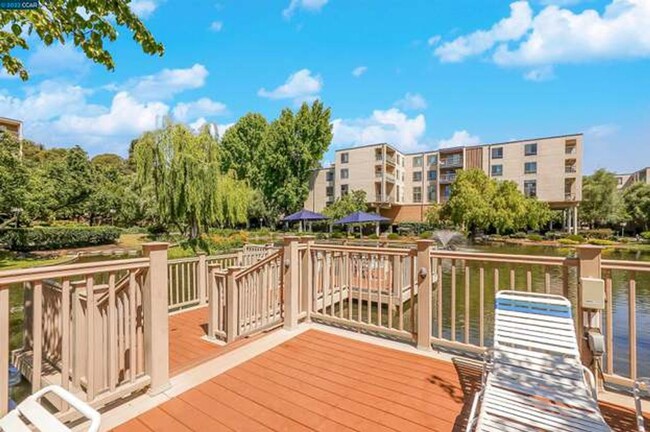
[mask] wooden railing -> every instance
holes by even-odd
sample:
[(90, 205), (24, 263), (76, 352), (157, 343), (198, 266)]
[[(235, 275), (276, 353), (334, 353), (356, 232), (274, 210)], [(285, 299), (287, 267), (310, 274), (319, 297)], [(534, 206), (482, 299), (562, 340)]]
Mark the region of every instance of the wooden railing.
[[(145, 258), (58, 266), (0, 272), (0, 370), (6, 371), (9, 357), (9, 288), (22, 286), (25, 298), (25, 325), (23, 346), (14, 352), (14, 361), (29, 380), (34, 392), (48, 384), (57, 384), (75, 393), (93, 405), (100, 406), (149, 386), (153, 392), (159, 391), (168, 381), (167, 352), (168, 348), (167, 303), (166, 286), (167, 244), (145, 244)], [(0, 416), (7, 412), (7, 373), (0, 373)]]
[(282, 322), (283, 305), (282, 298), (282, 251), (276, 251), (269, 254), (266, 249), (266, 257), (245, 268), (239, 267), (231, 267), (225, 270), (214, 265), (210, 266), (210, 280), (208, 336), (212, 338), (221, 338), (229, 342), (276, 325)]

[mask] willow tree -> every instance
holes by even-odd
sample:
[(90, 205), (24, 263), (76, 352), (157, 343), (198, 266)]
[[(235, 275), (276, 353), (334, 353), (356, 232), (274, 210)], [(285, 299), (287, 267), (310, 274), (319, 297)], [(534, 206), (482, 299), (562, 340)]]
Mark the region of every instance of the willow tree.
[(134, 157), (136, 164), (138, 183), (143, 187), (150, 185), (153, 189), (160, 222), (166, 224), (175, 226), (190, 239), (195, 239), (208, 230), (210, 226), (230, 226), (245, 222), (252, 192), (245, 182), (236, 179), (231, 175), (220, 170), (218, 143), (207, 125), (196, 135), (185, 125), (167, 122), (162, 129), (146, 133), (134, 144)]

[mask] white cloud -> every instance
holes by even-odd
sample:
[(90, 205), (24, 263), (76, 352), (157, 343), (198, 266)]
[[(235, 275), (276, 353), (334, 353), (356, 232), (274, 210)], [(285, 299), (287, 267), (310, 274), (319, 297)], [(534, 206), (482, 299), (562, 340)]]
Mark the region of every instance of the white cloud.
[(184, 69), (165, 69), (155, 74), (136, 78), (129, 80), (125, 85), (113, 87), (117, 90), (125, 90), (138, 99), (147, 101), (154, 100), (163, 100), (168, 99), (181, 92), (202, 87), (209, 73), (205, 66), (195, 63), (192, 67)]
[(351, 145), (356, 146), (375, 143), (388, 142), (406, 151), (422, 150), (423, 146), (421, 142), (426, 129), (426, 121), (424, 115), (420, 114), (412, 118), (395, 107), (387, 110), (375, 110), (370, 117), (357, 119), (336, 119), (332, 122), (333, 128), (333, 142), (335, 146), (342, 146)]
[(366, 66), (358, 66), (352, 70), (352, 75), (355, 77), (359, 77), (366, 73), (368, 69)]
[(407, 92), (404, 97), (395, 102), (395, 106), (404, 110), (422, 110), (427, 108), (427, 103), (424, 97), (417, 93), (413, 93)]
[(589, 128), (585, 131), (585, 135), (593, 140), (599, 140), (613, 136), (619, 129), (618, 125), (607, 123), (593, 126)]
[(430, 46), (432, 46), (436, 45), (440, 42), (441, 38), (441, 36), (439, 35), (434, 35), (427, 40), (427, 44)]
[(549, 5), (533, 16), (528, 1), (518, 1), (511, 4), (511, 15), (496, 24), (489, 30), (480, 30), (441, 45), (433, 52), (444, 62), (460, 62), (471, 56), (482, 54), (492, 50), (491, 59), (497, 64), (505, 66), (537, 66), (616, 59), (650, 57), (650, 34), (647, 30), (650, 26), (650, 0), (611, 0), (602, 13), (592, 9), (587, 9), (577, 13), (563, 7), (576, 2), (567, 1), (547, 1)]
[(285, 19), (289, 19), (293, 16), (296, 11), (300, 9), (305, 10), (312, 12), (319, 12), (328, 2), (328, 0), (291, 0), (291, 1), (287, 8), (284, 9), (282, 13)]
[(82, 52), (71, 44), (62, 45), (58, 44), (56, 45), (46, 46), (42, 45), (37, 48), (28, 60), (28, 67), (31, 74), (46, 74), (53, 75), (58, 73), (67, 72), (84, 73), (90, 68), (90, 62)]
[(573, 6), (585, 1), (586, 0), (540, 0), (539, 2), (543, 5), (547, 6), (551, 5), (555, 5), (561, 7)]
[(529, 71), (524, 74), (524, 78), (527, 80), (537, 82), (549, 81), (555, 78), (554, 70), (553, 66), (549, 65), (545, 65), (538, 68), (533, 69)]
[(510, 16), (501, 20), (495, 24), (488, 30), (480, 30), (464, 36), (459, 37), (453, 41), (444, 43), (436, 48), (434, 52), (443, 62), (459, 62), (470, 56), (481, 54), (491, 49), (498, 43), (514, 40), (518, 40), (526, 34), (530, 28), (532, 20), (533, 13), (531, 8), (527, 1), (518, 1), (510, 4), (511, 13)]
[(315, 99), (320, 92), (323, 86), (323, 81), (320, 75), (313, 76), (310, 70), (306, 69), (302, 69), (290, 75), (286, 82), (273, 90), (268, 90), (261, 88), (258, 92), (259, 96), (272, 99), (292, 99), (297, 102)]
[(219, 32), (222, 30), (223, 26), (223, 22), (219, 21), (213, 21), (210, 26), (210, 30), (211, 30), (215, 32)]
[(133, 0), (129, 5), (132, 11), (141, 18), (145, 19), (150, 17), (157, 8), (158, 4), (156, 0)]
[(449, 148), (463, 146), (472, 146), (480, 144), (480, 138), (471, 134), (465, 130), (455, 131), (452, 136), (448, 139), (443, 139), (438, 142), (438, 148)]
[(174, 117), (183, 122), (201, 117), (206, 117), (225, 114), (227, 109), (225, 104), (220, 102), (214, 101), (209, 98), (202, 98), (193, 102), (185, 103), (179, 103), (174, 107), (173, 112)]

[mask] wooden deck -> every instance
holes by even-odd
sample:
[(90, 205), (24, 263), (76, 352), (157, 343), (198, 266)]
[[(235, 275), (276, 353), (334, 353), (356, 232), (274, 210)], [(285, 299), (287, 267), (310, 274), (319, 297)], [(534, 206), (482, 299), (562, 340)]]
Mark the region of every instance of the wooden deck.
[[(480, 372), (473, 364), (460, 361), (454, 364), (378, 346), (315, 330), (311, 330), (202, 384), (116, 428), (115, 432), (161, 431), (328, 431), (464, 431), (469, 404), (464, 403), (478, 387)], [(616, 432), (634, 430), (634, 412), (616, 406), (603, 404), (604, 415)]]

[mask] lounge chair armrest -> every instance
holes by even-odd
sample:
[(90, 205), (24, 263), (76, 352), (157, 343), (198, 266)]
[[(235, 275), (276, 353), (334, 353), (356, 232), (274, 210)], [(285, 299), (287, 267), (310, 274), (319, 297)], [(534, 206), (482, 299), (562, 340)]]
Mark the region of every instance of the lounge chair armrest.
[(634, 395), (635, 407), (636, 411), (637, 425), (639, 432), (645, 432), (645, 428), (642, 407), (642, 394), (644, 391), (644, 387), (646, 393), (650, 393), (650, 378), (647, 377), (643, 378), (639, 378), (635, 380), (633, 391)]
[(101, 418), (98, 412), (87, 404), (79, 399), (75, 396), (61, 387), (55, 385), (51, 385), (44, 388), (35, 393), (30, 397), (37, 400), (41, 398), (48, 393), (53, 393), (55, 394), (71, 406), (91, 422), (87, 432), (98, 432), (99, 430)]
[(598, 400), (598, 394), (597, 390), (596, 381), (593, 373), (589, 368), (584, 365), (582, 365), (583, 370), (584, 372), (585, 380), (586, 384), (590, 387), (592, 393), (592, 397), (596, 400)]

